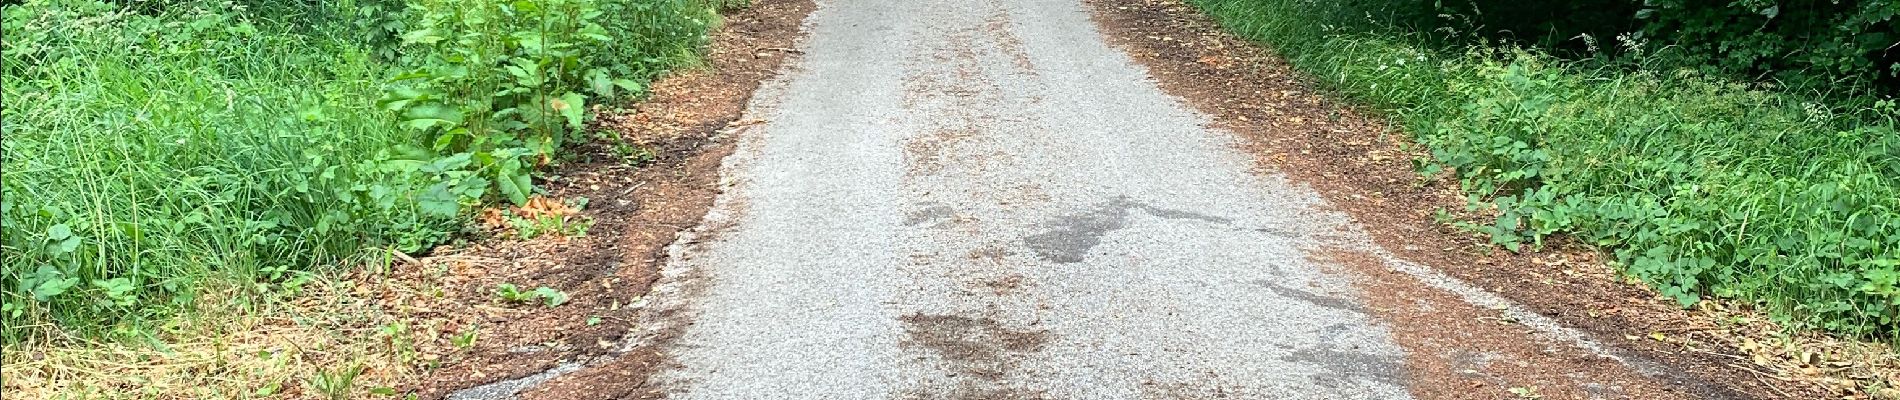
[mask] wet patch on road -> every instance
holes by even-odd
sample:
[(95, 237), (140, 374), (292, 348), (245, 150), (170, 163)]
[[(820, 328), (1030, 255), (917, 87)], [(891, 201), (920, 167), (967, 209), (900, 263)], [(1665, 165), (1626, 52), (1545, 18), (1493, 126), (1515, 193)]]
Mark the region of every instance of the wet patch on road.
[(1102, 237), (1108, 233), (1126, 227), (1129, 211), (1137, 209), (1156, 217), (1174, 220), (1186, 220), (1199, 221), (1219, 225), (1232, 224), (1232, 219), (1187, 211), (1156, 207), (1131, 200), (1124, 196), (1119, 196), (1097, 208), (1079, 213), (1060, 217), (1055, 221), (1046, 225), (1053, 228), (1048, 231), (1025, 238), (1026, 244), (1044, 260), (1059, 263), (1075, 263), (1083, 261), (1085, 255), (1101, 242)]
[(1323, 346), (1301, 349), (1281, 357), (1282, 361), (1297, 362), (1316, 366), (1324, 371), (1311, 376), (1317, 385), (1332, 388), (1345, 388), (1381, 385), (1404, 385), (1406, 381), (1406, 373), (1401, 357), (1393, 355), (1383, 355), (1339, 349), (1334, 345), (1329, 344)]

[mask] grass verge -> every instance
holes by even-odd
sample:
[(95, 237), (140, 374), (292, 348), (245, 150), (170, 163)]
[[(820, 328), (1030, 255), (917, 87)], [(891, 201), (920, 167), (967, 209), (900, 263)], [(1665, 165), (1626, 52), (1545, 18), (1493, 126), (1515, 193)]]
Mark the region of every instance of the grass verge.
[(535, 192), (530, 172), (561, 160), (561, 142), (585, 137), (589, 106), (642, 94), (647, 81), (672, 68), (693, 64), (718, 5), (700, 0), (537, 0), (502, 3), (466, 0), (361, 0), (307, 7), (279, 4), (255, 12), (240, 0), (182, 0), (124, 5), (93, 0), (34, 0), (4, 6), (4, 127), (0, 238), (0, 336), (7, 344), (46, 341), (69, 335), (122, 339), (150, 336), (154, 324), (201, 304), (199, 287), (235, 289), (247, 301), (309, 284), (328, 266), (360, 264), (363, 255), (383, 250), (419, 252), (459, 234), (476, 206), (504, 200), (522, 203)]
[(1421, 45), (1427, 41), (1382, 29), (1357, 29), (1356, 12), (1331, 3), (1290, 0), (1190, 0), (1240, 36), (1270, 44), (1293, 65), (1349, 97), (1386, 112), (1434, 156), (1415, 162), (1421, 174), (1454, 174), (1475, 207), (1487, 208), (1495, 220), (1456, 222), (1511, 250), (1540, 245), (1550, 235), (1569, 235), (1609, 250), (1622, 270), (1687, 306), (1709, 296), (1759, 303), (1780, 320), (1846, 334), (1887, 339), (1900, 337), (1900, 186), (1900, 135), (1894, 128), (1900, 113), (1890, 100), (1853, 108), (1833, 107), (1796, 94), (1774, 92), (1684, 72), (1618, 69), (1562, 60), (1528, 49), (1485, 47), (1451, 50)]
[[(534, 194), (530, 171), (563, 161), (559, 140), (585, 137), (591, 106), (641, 96), (648, 81), (672, 69), (694, 64), (722, 2), (701, 0), (341, 1), (309, 6), (271, 2), (267, 13), (241, 1), (207, 0), (119, 3), (90, 0), (31, 0), (4, 5), (1, 159), (5, 173), (0, 203), (0, 331), (5, 343), (3, 384), (9, 398), (360, 398), (437, 364), (465, 326), (435, 326), (400, 299), (441, 298), (440, 289), (362, 278), (358, 267), (387, 265), (391, 252), (420, 252), (464, 233), (477, 208)], [(419, 86), (449, 95), (397, 98), (430, 107), (425, 114), (388, 102)], [(283, 10), (321, 14), (284, 16)], [(416, 121), (452, 115), (469, 118)], [(474, 14), (508, 19), (473, 20)]]
[(47, 339), (58, 328), (135, 338), (139, 323), (198, 303), (196, 288), (210, 281), (253, 295), (310, 282), (309, 266), (343, 262), (366, 247), (399, 245), (413, 248), (437, 241), (452, 225), (452, 218), (421, 215), (407, 189), (427, 184), (423, 177), (375, 168), (374, 161), (415, 140), (366, 100), (380, 95), (382, 69), (358, 48), (286, 32), (273, 32), (238, 15), (199, 9), (149, 16), (97, 2), (33, 3), (6, 8), (4, 225), (4, 330), (7, 343)]

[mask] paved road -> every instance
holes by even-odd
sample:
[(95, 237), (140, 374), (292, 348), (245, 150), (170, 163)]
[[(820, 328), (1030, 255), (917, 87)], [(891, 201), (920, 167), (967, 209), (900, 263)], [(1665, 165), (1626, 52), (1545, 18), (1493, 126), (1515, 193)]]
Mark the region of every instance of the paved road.
[(1186, 398), (1371, 399), (1407, 398), (1401, 352), (1384, 329), (1361, 311), (1345, 280), (1305, 256), (1342, 232), (1341, 218), (1318, 210), (1317, 195), (1256, 169), (1229, 134), (1205, 127), (1210, 121), (1159, 90), (1127, 56), (1104, 42), (1079, 0), (830, 0), (810, 17), (802, 61), (758, 93), (750, 115), (765, 121), (742, 134), (740, 150), (727, 161), (728, 190), (713, 213), (725, 226), (678, 261), (666, 285), (697, 287), (687, 305), (692, 324), (667, 350), (681, 365), (657, 377), (676, 399), (847, 398), (1043, 398), (1090, 399)]

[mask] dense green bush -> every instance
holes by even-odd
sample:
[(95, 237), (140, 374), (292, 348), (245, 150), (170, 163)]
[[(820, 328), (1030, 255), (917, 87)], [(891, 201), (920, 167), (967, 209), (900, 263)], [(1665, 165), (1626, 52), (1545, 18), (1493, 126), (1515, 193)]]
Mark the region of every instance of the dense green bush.
[(1422, 173), (1452, 172), (1475, 204), (1498, 210), (1496, 220), (1462, 224), (1511, 249), (1538, 244), (1548, 235), (1566, 233), (1610, 250), (1624, 270), (1687, 305), (1709, 295), (1759, 302), (1786, 321), (1853, 334), (1892, 337), (1900, 326), (1900, 174), (1900, 113), (1891, 102), (1870, 102), (1868, 107), (1831, 107), (1807, 97), (1769, 91), (1680, 69), (1661, 72), (1558, 59), (1538, 52), (1482, 46), (1460, 51), (1439, 51), (1431, 32), (1396, 33), (1388, 28), (1366, 29), (1331, 4), (1299, 0), (1197, 0), (1193, 1), (1240, 35), (1270, 43), (1295, 65), (1347, 95), (1386, 110), (1434, 155), (1417, 163)]
[(138, 331), (144, 323), (189, 307), (208, 280), (254, 295), (302, 284), (314, 267), (344, 263), (372, 248), (416, 252), (450, 237), (472, 204), (501, 199), (521, 201), (533, 190), (528, 171), (552, 158), (563, 139), (584, 123), (586, 105), (641, 92), (645, 80), (691, 61), (713, 16), (707, 4), (687, 0), (443, 0), (304, 2), (141, 1), (116, 4), (95, 0), (30, 0), (5, 6), (0, 72), (4, 72), (0, 151), (5, 171), (0, 207), (0, 318), (8, 344), (53, 328), (93, 333)]
[(1900, 26), (1893, 19), (1900, 14), (1900, 2), (1889, 0), (1735, 0), (1724, 2), (1673, 0), (1648, 0), (1634, 16), (1643, 22), (1644, 41), (1651, 57), (1659, 57), (1673, 66), (1702, 67), (1711, 59), (1717, 60), (1706, 69), (1757, 74), (1771, 74), (1789, 83), (1804, 87), (1823, 87), (1837, 83), (1879, 83), (1888, 95), (1900, 94), (1900, 53), (1894, 49), (1900, 42)]
[(1788, 85), (1816, 91), (1855, 94), (1874, 89), (1887, 95), (1900, 94), (1900, 50), (1900, 27), (1893, 19), (1900, 14), (1900, 2), (1885, 0), (1761, 0), (1693, 1), (1686, 0), (1504, 1), (1344, 0), (1331, 2), (1307, 1), (1305, 7), (1326, 23), (1365, 28), (1395, 28), (1395, 33), (1422, 32), (1444, 44), (1460, 46), (1490, 41), (1536, 46), (1558, 55), (1573, 58), (1597, 57), (1667, 69), (1688, 68), (1745, 79), (1772, 78)]
[(1627, 271), (1688, 306), (1707, 293), (1723, 297), (1767, 299), (1817, 327), (1869, 334), (1900, 325), (1900, 273), (1900, 134), (1894, 130), (1897, 114), (1890, 101), (1869, 112), (1880, 119), (1864, 120), (1785, 96), (1705, 79), (1647, 74), (1603, 74), (1555, 65), (1534, 55), (1520, 55), (1508, 62), (1489, 62), (1447, 83), (1448, 93), (1461, 107), (1441, 114), (1438, 121), (1420, 125), (1419, 140), (1432, 149), (1435, 160), (1457, 172), (1467, 191), (1490, 200), (1502, 214), (1492, 224), (1476, 227), (1509, 248), (1561, 231), (1612, 249)]
[[(648, 70), (666, 67), (667, 57), (688, 58), (703, 34), (709, 14), (685, 14), (692, 3), (618, 3), (601, 0), (548, 0), (504, 2), (481, 0), (414, 0), (410, 10), (417, 16), (401, 35), (411, 69), (397, 77), (379, 104), (399, 114), (402, 127), (421, 133), (449, 170), (468, 170), (429, 189), (423, 203), (453, 213), (457, 194), (476, 194), (492, 190), (517, 204), (524, 203), (532, 189), (528, 174), (531, 165), (547, 162), (571, 132), (582, 128), (589, 98), (613, 98), (618, 94), (642, 91), (641, 84), (620, 74), (654, 75)], [(602, 24), (610, 3), (622, 8), (674, 4), (675, 8), (657, 11), (650, 8), (634, 15), (657, 14), (679, 23), (639, 29), (627, 23)], [(671, 47), (655, 46), (653, 40), (633, 38), (617, 40), (607, 26), (625, 29), (621, 34), (655, 33), (669, 36)]]

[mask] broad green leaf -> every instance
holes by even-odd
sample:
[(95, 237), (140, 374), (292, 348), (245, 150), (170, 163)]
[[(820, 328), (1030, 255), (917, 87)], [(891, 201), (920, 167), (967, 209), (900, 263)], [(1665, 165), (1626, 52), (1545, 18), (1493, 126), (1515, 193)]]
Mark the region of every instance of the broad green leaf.
[(500, 193), (517, 205), (525, 205), (532, 191), (531, 180), (528, 172), (518, 167), (519, 161), (515, 159), (511, 159), (503, 163), (504, 166), (513, 165), (518, 166), (514, 168), (503, 167), (497, 181), (497, 187)]
[(558, 113), (565, 117), (570, 128), (581, 128), (585, 114), (585, 100), (583, 96), (577, 93), (569, 92), (560, 97), (559, 101), (565, 105), (553, 107)]
[(590, 90), (595, 94), (604, 98), (612, 98), (615, 93), (615, 89), (614, 80), (609, 78), (608, 73), (603, 69), (598, 68), (587, 71), (586, 77)]
[(418, 208), (425, 213), (444, 217), (453, 216), (459, 212), (459, 197), (449, 191), (449, 183), (444, 182), (433, 185), (418, 198)]
[(533, 291), (534, 295), (544, 300), (544, 304), (549, 307), (556, 307), (565, 303), (568, 299), (568, 295), (561, 291), (548, 287), (543, 286), (538, 288)]
[(638, 82), (628, 79), (614, 79), (613, 83), (626, 91), (636, 93), (643, 90), (643, 86)]
[(66, 291), (79, 283), (80, 279), (76, 277), (62, 277), (39, 282), (30, 292), (35, 300), (43, 302), (47, 301), (66, 292)]
[(404, 44), (434, 44), (446, 39), (435, 32), (433, 28), (426, 28), (418, 30), (406, 32), (401, 35)]

